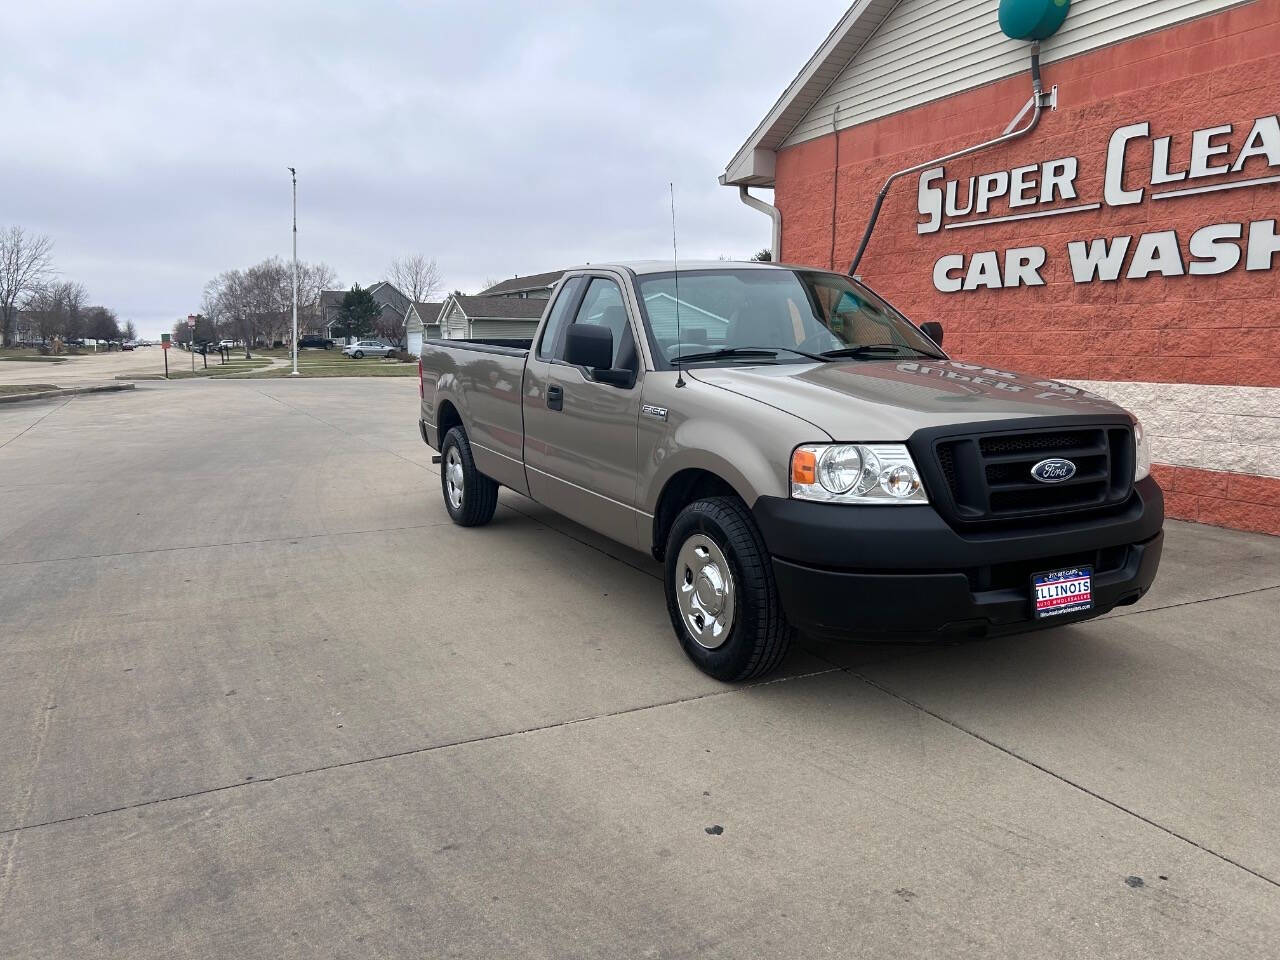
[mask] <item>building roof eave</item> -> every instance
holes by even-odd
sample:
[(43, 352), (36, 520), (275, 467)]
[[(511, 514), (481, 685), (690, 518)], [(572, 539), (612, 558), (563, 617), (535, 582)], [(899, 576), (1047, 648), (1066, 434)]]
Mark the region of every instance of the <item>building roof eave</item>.
[(901, 0), (855, 0), (840, 20), (729, 162), (718, 181), (725, 186), (753, 186), (770, 187), (774, 185), (774, 164), (777, 150), (854, 58)]

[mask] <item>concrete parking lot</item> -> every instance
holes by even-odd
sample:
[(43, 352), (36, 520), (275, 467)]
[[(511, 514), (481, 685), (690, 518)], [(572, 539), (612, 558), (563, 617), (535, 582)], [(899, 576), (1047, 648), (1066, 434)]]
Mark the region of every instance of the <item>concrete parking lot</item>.
[(472, 531), (452, 526), (441, 504), (436, 470), (416, 433), (412, 379), (142, 383), (135, 392), (0, 407), (0, 957), (984, 957), (1278, 957), (1280, 945), (1280, 540), (1170, 522), (1163, 574), (1144, 602), (1092, 623), (1025, 637), (943, 646), (801, 644), (771, 683), (727, 687), (695, 671), (670, 635), (657, 565), (507, 494), (492, 526)]

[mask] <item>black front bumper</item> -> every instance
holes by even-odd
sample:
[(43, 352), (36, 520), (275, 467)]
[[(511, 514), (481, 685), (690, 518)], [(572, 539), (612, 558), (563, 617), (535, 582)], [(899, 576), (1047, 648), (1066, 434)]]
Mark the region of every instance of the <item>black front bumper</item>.
[[(1136, 484), (1132, 498), (1119, 510), (1103, 516), (1035, 526), (970, 533), (957, 532), (929, 506), (861, 508), (764, 497), (752, 510), (772, 557), (776, 583), (789, 621), (803, 631), (829, 637), (869, 635), (991, 635), (1084, 620), (1137, 601), (1150, 588), (1159, 564), (1163, 539), (1164, 500), (1155, 480), (1148, 478)], [(1087, 613), (1037, 622), (1033, 617), (1030, 583), (1032, 574), (1081, 564), (1094, 566), (1094, 608)]]

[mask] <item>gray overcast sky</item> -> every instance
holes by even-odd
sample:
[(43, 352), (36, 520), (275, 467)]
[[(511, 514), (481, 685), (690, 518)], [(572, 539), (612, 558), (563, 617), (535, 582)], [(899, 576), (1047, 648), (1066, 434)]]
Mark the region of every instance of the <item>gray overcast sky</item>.
[(219, 271), (289, 252), (289, 164), (299, 168), (299, 257), (329, 262), (343, 285), (380, 279), (393, 256), (420, 251), (437, 258), (449, 287), (472, 291), (483, 281), (595, 260), (667, 256), (670, 248), (666, 182), (675, 180), (682, 256), (745, 256), (768, 243), (768, 221), (715, 182), (729, 158), (846, 8), (839, 0), (794, 0), (788, 5), (703, 0), (640, 3), (352, 2), (41, 2), (7, 4), (0, 98), (7, 133), (0, 148), (0, 225), (13, 222), (54, 237), (57, 268), (152, 337), (198, 306), (202, 285)]

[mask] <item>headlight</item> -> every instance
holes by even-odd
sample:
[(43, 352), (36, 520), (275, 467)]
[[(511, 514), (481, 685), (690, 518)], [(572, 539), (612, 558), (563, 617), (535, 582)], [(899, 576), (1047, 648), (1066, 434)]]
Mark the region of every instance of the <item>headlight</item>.
[(811, 444), (797, 447), (791, 457), (790, 488), (792, 498), (822, 502), (861, 504), (920, 504), (928, 502), (918, 472), (904, 444), (871, 444)]
[(1151, 454), (1149, 438), (1140, 421), (1134, 416), (1133, 423), (1135, 446), (1135, 482), (1142, 480), (1150, 474), (1151, 464)]

